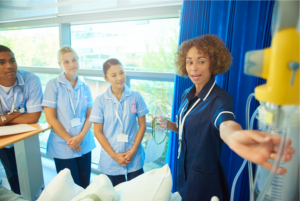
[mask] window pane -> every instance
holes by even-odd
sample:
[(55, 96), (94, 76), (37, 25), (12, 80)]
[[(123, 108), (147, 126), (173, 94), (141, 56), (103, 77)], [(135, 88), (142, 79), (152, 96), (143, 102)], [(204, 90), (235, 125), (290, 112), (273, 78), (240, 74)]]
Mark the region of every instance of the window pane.
[(130, 88), (133, 89), (138, 90), (141, 94), (146, 103), (149, 110), (149, 114), (146, 117), (148, 123), (151, 119), (151, 118), (154, 114), (155, 106), (160, 105), (163, 111), (166, 115), (166, 117), (170, 117), (171, 115), (172, 109), (173, 95), (174, 83), (172, 82), (153, 81), (139, 80), (135, 80), (131, 79), (130, 82)]
[[(151, 118), (154, 114), (155, 108), (158, 104), (161, 107), (167, 118), (171, 116), (172, 108), (174, 83), (172, 82), (151, 81), (139, 80), (135, 80), (131, 79), (130, 82), (131, 88), (139, 91), (142, 95), (146, 103), (150, 113), (146, 115), (146, 121), (150, 123)], [(166, 140), (166, 144), (164, 152), (160, 158), (155, 161), (151, 163), (145, 164), (144, 169), (146, 172), (155, 168), (161, 167), (165, 164), (165, 160), (167, 149), (168, 139), (168, 135), (165, 140)], [(150, 137), (151, 133), (146, 132), (142, 141), (142, 144), (146, 152), (147, 143)]]
[(76, 50), (79, 55), (81, 68), (92, 69), (98, 69), (102, 68), (104, 62), (109, 58), (116, 58), (120, 60), (126, 70), (150, 71), (165, 72), (175, 72), (174, 58), (174, 54), (176, 51), (178, 42), (179, 22), (179, 18), (171, 18), (169, 19), (143, 20), (135, 21), (107, 23), (84, 25), (77, 25), (71, 26), (71, 37), (72, 47)]
[(14, 52), (17, 62), (19, 66), (37, 66), (58, 67), (56, 54), (59, 48), (59, 32), (58, 27), (52, 27), (48, 28), (24, 29), (18, 30), (0, 31), (0, 44), (4, 45), (10, 48)]
[[(45, 89), (47, 83), (49, 80), (54, 78), (57, 77), (57, 74), (44, 74), (36, 73), (36, 75), (40, 78), (42, 86), (43, 94)], [(41, 148), (45, 148), (45, 150), (47, 146), (47, 142), (50, 132), (50, 130), (47, 130), (39, 134), (40, 146)], [(46, 119), (45, 114), (43, 111), (39, 120), (39, 123), (47, 123)]]

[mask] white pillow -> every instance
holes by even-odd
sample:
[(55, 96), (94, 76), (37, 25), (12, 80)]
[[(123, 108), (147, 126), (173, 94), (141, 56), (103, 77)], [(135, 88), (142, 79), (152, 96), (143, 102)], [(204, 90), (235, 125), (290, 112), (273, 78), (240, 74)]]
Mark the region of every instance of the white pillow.
[(130, 181), (122, 183), (114, 187), (117, 192), (118, 194), (118, 201), (156, 201), (168, 201), (171, 195), (172, 181), (171, 173), (168, 165), (165, 165), (164, 167), (147, 172), (141, 175)]
[(84, 189), (76, 184), (74, 182), (69, 169), (65, 168), (64, 170), (60, 171), (58, 175), (47, 185), (40, 196), (37, 201), (69, 201), (82, 192)]
[(95, 201), (99, 200), (106, 201), (116, 201), (118, 196), (110, 180), (106, 175), (102, 174), (101, 174), (94, 178), (94, 179), (92, 183), (81, 193), (75, 197), (72, 201)]

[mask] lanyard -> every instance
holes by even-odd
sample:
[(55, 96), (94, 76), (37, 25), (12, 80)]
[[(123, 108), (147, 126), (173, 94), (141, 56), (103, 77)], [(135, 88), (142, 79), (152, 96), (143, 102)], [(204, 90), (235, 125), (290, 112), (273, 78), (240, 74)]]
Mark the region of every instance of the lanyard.
[[(122, 134), (124, 134), (124, 130), (123, 123), (120, 118), (116, 109), (117, 108), (113, 108), (115, 109), (115, 113), (118, 119), (121, 124), (122, 128)], [(126, 112), (126, 100), (125, 98), (124, 103), (123, 117), (123, 121), (124, 121)]]
[(181, 149), (182, 141), (183, 129), (185, 121), (185, 120), (187, 116), (190, 112), (197, 104), (201, 99), (199, 98), (194, 104), (187, 112), (184, 116), (182, 121), (182, 117), (181, 119), (183, 111), (188, 102), (186, 103), (181, 111), (179, 118), (179, 143), (178, 154), (178, 158), (179, 160)]
[(75, 109), (77, 108), (77, 107), (80, 101), (79, 99), (80, 97), (80, 87), (78, 90), (78, 100), (76, 105), (74, 109), (74, 107), (73, 103), (69, 90), (67, 89), (70, 101), (71, 106), (74, 116), (75, 119), (76, 115), (75, 117), (76, 113)]

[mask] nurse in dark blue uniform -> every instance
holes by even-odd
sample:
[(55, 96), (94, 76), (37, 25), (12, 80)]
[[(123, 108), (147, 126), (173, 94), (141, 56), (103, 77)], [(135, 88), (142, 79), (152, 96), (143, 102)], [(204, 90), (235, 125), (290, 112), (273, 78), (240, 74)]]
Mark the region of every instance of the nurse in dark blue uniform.
[[(209, 201), (213, 196), (217, 196), (221, 200), (230, 200), (230, 194), (229, 187), (221, 161), (221, 154), (223, 141), (228, 144), (231, 149), (238, 153), (241, 157), (270, 169), (271, 165), (268, 161), (269, 157), (276, 155), (277, 146), (276, 143), (280, 142), (280, 137), (257, 131), (243, 131), (240, 125), (235, 120), (233, 99), (230, 94), (225, 91), (217, 85), (214, 77), (219, 74), (224, 73), (230, 68), (232, 59), (230, 53), (221, 39), (216, 36), (206, 35), (184, 42), (180, 47), (177, 53), (177, 73), (182, 76), (188, 76), (194, 84), (191, 88), (186, 89), (182, 96), (180, 108), (177, 115), (178, 119), (176, 124), (167, 120), (162, 120), (169, 126), (171, 130), (179, 134), (179, 163), (177, 183), (177, 189), (184, 201), (199, 201), (197, 200)], [(284, 160), (290, 160), (293, 149), (289, 148)], [(280, 169), (277, 173), (284, 174), (286, 170)]]

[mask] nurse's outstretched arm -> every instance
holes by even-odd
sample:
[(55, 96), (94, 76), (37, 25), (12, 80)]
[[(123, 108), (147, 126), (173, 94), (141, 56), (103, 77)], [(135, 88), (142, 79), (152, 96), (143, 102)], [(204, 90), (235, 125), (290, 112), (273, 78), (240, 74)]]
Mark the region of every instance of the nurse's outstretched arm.
[(132, 148), (128, 152), (125, 157), (126, 159), (131, 161), (139, 147), (143, 138), (146, 128), (146, 123), (145, 114), (144, 116), (138, 117), (139, 130), (138, 131), (135, 138), (135, 141)]
[(131, 161), (126, 160), (125, 157), (126, 153), (115, 153), (111, 146), (104, 135), (103, 134), (103, 124), (101, 123), (96, 123), (95, 121), (94, 126), (94, 134), (100, 144), (104, 150), (108, 153), (110, 157), (114, 159), (119, 165), (123, 166), (127, 166)]
[(68, 142), (72, 137), (67, 132), (62, 125), (58, 120), (56, 117), (56, 108), (53, 108), (44, 106), (44, 109), (47, 122), (51, 125), (53, 130), (57, 135), (63, 139)]
[(82, 141), (83, 140), (90, 129), (91, 125), (91, 121), (90, 123), (89, 118), (91, 113), (92, 107), (88, 108), (87, 107), (86, 116), (86, 120), (82, 129), (79, 135), (77, 136), (72, 137), (67, 143), (70, 148), (73, 149), (79, 146)]
[[(273, 165), (268, 161), (272, 153), (273, 153), (275, 157), (278, 150), (278, 146), (282, 137), (277, 135), (272, 135), (267, 133), (255, 130), (243, 130), (239, 124), (234, 121), (226, 121), (221, 123), (220, 128), (220, 133), (221, 137), (226, 144), (234, 151), (243, 158), (254, 163), (264, 167), (270, 171)], [(288, 141), (288, 146), (284, 152), (283, 161), (287, 161), (291, 160), (295, 150), (290, 146), (292, 141)], [(279, 168), (277, 171), (277, 174), (283, 174), (287, 172), (287, 170), (283, 168)]]

